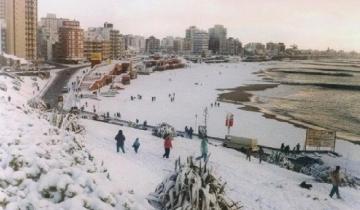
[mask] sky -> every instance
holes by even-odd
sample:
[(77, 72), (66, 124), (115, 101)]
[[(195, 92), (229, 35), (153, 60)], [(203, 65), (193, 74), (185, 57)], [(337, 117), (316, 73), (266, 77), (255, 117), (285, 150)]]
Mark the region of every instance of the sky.
[(44, 16), (48, 13), (53, 13), (60, 17), (79, 20), (82, 28), (102, 26), (105, 21), (112, 22), (115, 28), (119, 29), (122, 34), (133, 34), (147, 36), (153, 35), (160, 38), (170, 35), (184, 37), (186, 28), (195, 24), (198, 28), (206, 30), (216, 24), (222, 24), (227, 28), (228, 36), (237, 38), (244, 43), (253, 42), (283, 42), (288, 45), (296, 44), (302, 49), (318, 49), (323, 50), (329, 48), (349, 51), (353, 50), (360, 51), (360, 0), (227, 0), (38, 0), (39, 18)]

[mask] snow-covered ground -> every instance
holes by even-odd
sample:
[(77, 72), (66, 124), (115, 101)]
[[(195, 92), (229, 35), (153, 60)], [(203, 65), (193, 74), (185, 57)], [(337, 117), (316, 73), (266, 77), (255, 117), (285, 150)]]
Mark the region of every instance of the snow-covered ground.
[[(76, 135), (57, 128), (49, 124), (45, 113), (31, 108), (27, 105), (27, 101), (36, 96), (38, 89), (33, 79), (26, 77), (15, 79), (9, 76), (0, 75), (0, 81), (2, 88), (0, 92), (0, 175), (0, 209), (12, 210), (19, 209), (42, 209), (51, 210), (60, 209), (64, 210), (69, 209), (79, 210), (84, 209), (92, 209), (96, 210), (113, 209), (145, 209), (138, 205), (133, 195), (114, 186), (106, 168), (100, 164), (96, 164), (93, 156), (86, 149), (83, 144), (84, 140), (82, 136)], [(37, 79), (40, 90), (46, 86), (48, 81)], [(12, 96), (9, 102), (8, 96)]]
[[(258, 139), (259, 144), (264, 145), (278, 147), (283, 143), (289, 144), (292, 149), (297, 143), (304, 144), (306, 130), (302, 129), (285, 122), (280, 122), (276, 120), (263, 117), (261, 113), (240, 110), (238, 105), (223, 103), (218, 107), (211, 108), (210, 104), (215, 102), (220, 92), (215, 89), (228, 88), (232, 88), (247, 84), (259, 83), (263, 84), (265, 82), (252, 73), (265, 68), (268, 63), (230, 63), (228, 64), (191, 64), (189, 68), (175, 70), (162, 72), (156, 72), (148, 76), (140, 76), (136, 79), (131, 81), (131, 85), (126, 86), (125, 90), (120, 91), (120, 94), (112, 98), (99, 96), (100, 100), (84, 99), (78, 104), (81, 106), (88, 102), (88, 106), (85, 110), (92, 112), (94, 105), (98, 113), (103, 113), (110, 112), (111, 115), (116, 112), (120, 112), (123, 119), (133, 121), (138, 119), (142, 122), (146, 120), (153, 125), (163, 122), (167, 122), (175, 127), (179, 130), (183, 130), (186, 125), (191, 126), (196, 130), (197, 125), (204, 124), (203, 110), (208, 107), (208, 132), (210, 136), (224, 137), (227, 132), (225, 125), (225, 117), (227, 113), (233, 113), (235, 121), (234, 127), (231, 130), (231, 134)], [(347, 156), (348, 159), (355, 159), (360, 161), (360, 146), (352, 144), (338, 139), (336, 151)], [(134, 101), (130, 101), (130, 96), (137, 96), (138, 94), (142, 95), (142, 100), (135, 99)], [(169, 94), (175, 93), (175, 102), (170, 102)], [(156, 96), (156, 101), (152, 102), (150, 98)]]
[[(360, 209), (360, 191), (352, 188), (344, 187), (339, 189), (344, 200), (330, 199), (328, 195), (331, 188), (331, 184), (315, 183), (311, 177), (300, 174), (265, 163), (259, 164), (257, 159), (253, 158), (251, 162), (246, 161), (244, 155), (234, 150), (218, 146), (209, 145), (210, 159), (210, 165), (214, 171), (223, 181), (227, 182), (226, 191), (231, 198), (242, 203), (245, 209), (274, 209), (279, 210), (284, 209), (329, 209), (333, 210)], [(122, 186), (125, 191), (133, 190), (139, 203), (147, 209), (152, 209), (145, 199), (149, 192), (154, 191), (156, 187), (174, 168), (175, 159), (179, 157), (183, 160), (188, 156), (198, 156), (200, 152), (200, 141), (178, 138), (173, 141), (173, 149), (168, 160), (162, 158), (163, 152), (163, 140), (151, 135), (150, 131), (144, 131), (88, 120), (81, 120), (87, 131), (85, 135), (87, 148), (100, 161), (104, 161), (114, 182)], [(114, 137), (119, 129), (123, 130), (126, 137), (125, 146), (126, 154), (116, 153)], [(131, 146), (135, 138), (139, 138), (141, 144), (138, 155), (134, 152)], [(298, 186), (303, 180), (314, 185), (312, 190), (303, 189)]]

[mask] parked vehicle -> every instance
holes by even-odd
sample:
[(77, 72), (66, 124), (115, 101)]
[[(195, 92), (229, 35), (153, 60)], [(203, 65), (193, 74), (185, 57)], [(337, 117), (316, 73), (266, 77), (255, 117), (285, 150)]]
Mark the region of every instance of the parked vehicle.
[(234, 136), (230, 135), (226, 135), (225, 140), (223, 144), (223, 146), (236, 149), (243, 151), (247, 150), (247, 149), (251, 148), (252, 151), (256, 151), (259, 149), (257, 143), (257, 139), (242, 137)]

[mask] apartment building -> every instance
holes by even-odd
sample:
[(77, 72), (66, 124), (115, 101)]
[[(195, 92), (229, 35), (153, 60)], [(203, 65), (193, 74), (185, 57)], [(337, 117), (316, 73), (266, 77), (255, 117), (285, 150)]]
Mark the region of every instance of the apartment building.
[(40, 19), (38, 31), (38, 57), (43, 58), (46, 60), (53, 60), (54, 58), (53, 45), (57, 42), (59, 41), (59, 28), (63, 25), (63, 21), (69, 20), (67, 19), (61, 18), (57, 18), (55, 14), (47, 14), (47, 16)]
[(62, 22), (63, 23), (58, 32), (59, 34), (59, 41), (55, 45), (55, 56), (58, 61), (69, 63), (77, 63), (84, 60), (84, 31), (80, 27), (80, 22), (75, 20), (69, 21), (71, 20), (67, 20)]
[(7, 53), (15, 55), (19, 57), (24, 58), (28, 60), (37, 60), (37, 4), (37, 0), (5, 0), (5, 4), (6, 34), (6, 45)]

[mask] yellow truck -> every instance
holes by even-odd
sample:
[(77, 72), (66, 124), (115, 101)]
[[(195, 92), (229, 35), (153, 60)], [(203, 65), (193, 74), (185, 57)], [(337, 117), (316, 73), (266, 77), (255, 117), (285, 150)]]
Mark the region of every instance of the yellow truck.
[(251, 138), (241, 137), (229, 135), (226, 135), (225, 138), (225, 142), (224, 140), (223, 146), (240, 150), (246, 150), (250, 147), (253, 152), (255, 151), (258, 151), (259, 148), (257, 143), (257, 139)]

